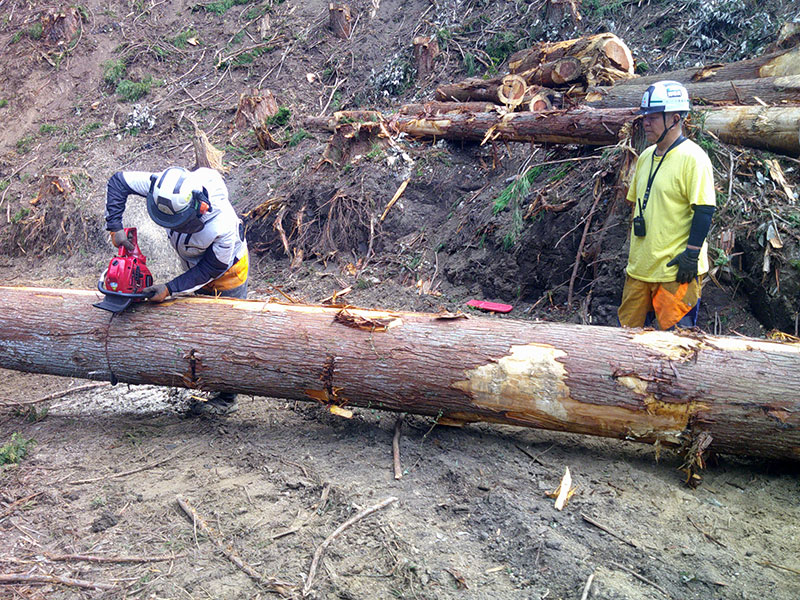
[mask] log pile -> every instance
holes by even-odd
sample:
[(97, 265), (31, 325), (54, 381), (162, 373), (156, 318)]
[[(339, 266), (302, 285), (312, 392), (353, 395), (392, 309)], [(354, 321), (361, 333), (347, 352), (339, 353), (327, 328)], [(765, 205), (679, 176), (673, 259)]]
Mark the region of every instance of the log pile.
[[(387, 126), (380, 131), (403, 132), (416, 137), (479, 141), (508, 141), (599, 146), (619, 143), (632, 129), (624, 126), (635, 119), (635, 110), (647, 85), (659, 80), (674, 79), (686, 84), (696, 110), (705, 114), (692, 119), (692, 125), (726, 142), (800, 157), (800, 46), (725, 65), (712, 65), (642, 77), (634, 76), (634, 59), (624, 42), (610, 32), (559, 42), (543, 42), (534, 47), (513, 54), (508, 61), (509, 74), (489, 79), (476, 77), (437, 87), (434, 101), (401, 106), (396, 114), (382, 118)], [(331, 117), (306, 120), (307, 127), (335, 130), (346, 123), (352, 123), (352, 114), (337, 113)]]

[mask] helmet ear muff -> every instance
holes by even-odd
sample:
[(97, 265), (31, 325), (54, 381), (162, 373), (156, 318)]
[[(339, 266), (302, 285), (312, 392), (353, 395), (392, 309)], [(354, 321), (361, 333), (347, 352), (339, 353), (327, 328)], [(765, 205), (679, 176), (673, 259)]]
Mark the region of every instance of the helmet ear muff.
[(193, 205), (198, 217), (212, 211), (208, 196), (207, 190), (203, 187), (202, 191), (193, 191), (192, 193)]

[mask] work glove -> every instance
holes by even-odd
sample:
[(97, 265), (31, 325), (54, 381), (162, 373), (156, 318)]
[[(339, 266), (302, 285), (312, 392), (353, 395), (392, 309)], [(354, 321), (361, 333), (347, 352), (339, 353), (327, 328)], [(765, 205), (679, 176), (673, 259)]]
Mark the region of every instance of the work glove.
[(677, 265), (678, 269), (676, 279), (676, 283), (690, 283), (697, 275), (699, 254), (700, 250), (687, 248), (680, 254), (667, 263), (667, 267)]
[(169, 290), (166, 284), (156, 284), (151, 286), (147, 287), (142, 290), (142, 293), (154, 293), (148, 300), (155, 302), (163, 302), (170, 294)]
[(122, 246), (126, 248), (130, 252), (134, 251), (134, 246), (132, 242), (128, 239), (126, 234), (124, 230), (117, 230), (119, 231), (110, 232), (110, 236), (112, 244), (116, 247)]

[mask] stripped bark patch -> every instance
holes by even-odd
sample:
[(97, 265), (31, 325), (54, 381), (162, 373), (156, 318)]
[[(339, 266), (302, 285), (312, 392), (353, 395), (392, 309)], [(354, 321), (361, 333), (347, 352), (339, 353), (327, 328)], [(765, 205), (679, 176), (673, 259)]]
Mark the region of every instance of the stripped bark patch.
[(494, 361), (465, 372), (467, 379), (453, 383), (453, 387), (469, 394), (475, 404), (482, 408), (504, 411), (519, 408), (519, 402), (513, 398), (524, 398), (531, 406), (532, 412), (539, 413), (549, 420), (564, 421), (569, 416), (563, 402), (569, 398), (569, 387), (565, 384), (566, 370), (558, 358), (566, 356), (565, 352), (548, 345), (531, 343), (523, 346), (513, 346), (509, 354)]

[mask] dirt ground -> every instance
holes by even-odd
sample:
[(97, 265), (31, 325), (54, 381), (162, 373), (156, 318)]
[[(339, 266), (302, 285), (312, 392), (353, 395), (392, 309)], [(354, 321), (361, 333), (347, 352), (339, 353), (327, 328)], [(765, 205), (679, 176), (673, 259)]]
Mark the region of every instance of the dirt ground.
[[(347, 107), (391, 111), (405, 103), (430, 99), (435, 86), (497, 69), (510, 51), (534, 42), (611, 29), (627, 42), (644, 72), (746, 58), (773, 42), (780, 24), (797, 17), (793, 2), (620, 2), (583, 1), (581, 23), (542, 21), (543, 2), (365, 0), (353, 3), (354, 34), (340, 41), (327, 30), (327, 2), (271, 1), (259, 2), (88, 2), (78, 8), (82, 27), (64, 47), (36, 37), (36, 25), (55, 3), (0, 1), (0, 248), (0, 279), (3, 284), (92, 289), (110, 257), (102, 216), (106, 180), (118, 169), (159, 170), (170, 164), (192, 165), (194, 121), (225, 154), (231, 198), (241, 215), (275, 200), (292, 248), (305, 254), (293, 268), (275, 228), (277, 211), (246, 218), (251, 255), (251, 296), (317, 302), (350, 286), (346, 301), (359, 306), (420, 311), (461, 310), (471, 297), (514, 304), (509, 318), (614, 325), (626, 257), (627, 215), (613, 201), (619, 157), (610, 149), (477, 145), (397, 139), (393, 147), (369, 140), (337, 165), (320, 164), (331, 135), (305, 129), (304, 118)], [(278, 597), (264, 581), (280, 579), (288, 596), (301, 597), (317, 549), (348, 519), (392, 497), (393, 502), (350, 525), (325, 545), (308, 597), (352, 599), (794, 599), (800, 598), (800, 483), (797, 465), (721, 456), (709, 465), (697, 490), (684, 486), (681, 454), (627, 442), (485, 424), (453, 428), (419, 416), (404, 415), (399, 445), (402, 479), (393, 478), (392, 442), (398, 415), (358, 408), (351, 420), (331, 414), (320, 404), (241, 396), (239, 412), (224, 418), (187, 417), (188, 391), (147, 386), (103, 385), (33, 404), (23, 404), (87, 384), (84, 380), (0, 370), (0, 448), (23, 444), (27, 455), (0, 467), (0, 598), (65, 598), (228, 599)], [(710, 238), (715, 250), (724, 231), (736, 233), (736, 246), (715, 260), (717, 284), (707, 283), (699, 324), (708, 333), (761, 336), (776, 328), (796, 335), (800, 212), (770, 180), (763, 161), (769, 156), (707, 141), (722, 204)], [(291, 114), (288, 124), (272, 131), (286, 146), (270, 152), (259, 151), (252, 133), (232, 126), (239, 95), (255, 88), (271, 90)], [(178, 274), (176, 260), (140, 202), (130, 199), (124, 223), (139, 227), (140, 241), (158, 281)], [(419, 34), (438, 36), (443, 52), (431, 77), (417, 81), (410, 66), (410, 39)], [(123, 59), (131, 81), (159, 81), (136, 104), (123, 101), (106, 77), (108, 62)], [(69, 168), (75, 189), (64, 202), (35, 202), (44, 173)], [(531, 166), (543, 163), (529, 190), (501, 211), (496, 199)], [(763, 224), (779, 226), (786, 244), (763, 276)], [(556, 511), (551, 496), (568, 466), (577, 490), (563, 511)], [(598, 214), (587, 228), (585, 256), (571, 278), (596, 184), (601, 192)], [(61, 576), (73, 582), (2, 584), (9, 574)], [(800, 183), (798, 161), (777, 156), (791, 186)], [(212, 535), (194, 523), (177, 504), (181, 496), (214, 531)], [(407, 179), (408, 187), (383, 220), (378, 221), (396, 190)], [(86, 556), (139, 559), (116, 563), (80, 559)], [(112, 588), (78, 588), (75, 579)], [(242, 558), (250, 576), (224, 552)], [(237, 51), (250, 60), (224, 63)]]

